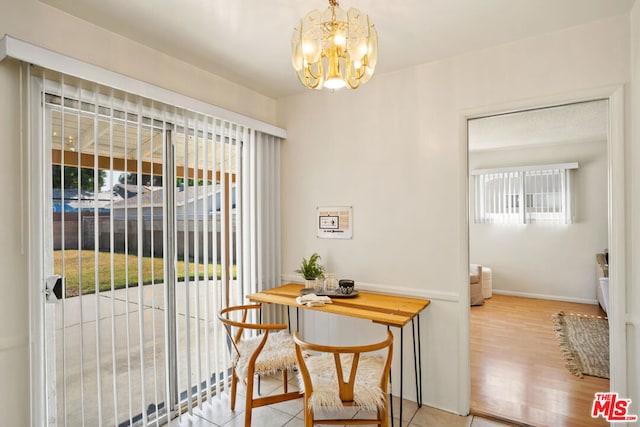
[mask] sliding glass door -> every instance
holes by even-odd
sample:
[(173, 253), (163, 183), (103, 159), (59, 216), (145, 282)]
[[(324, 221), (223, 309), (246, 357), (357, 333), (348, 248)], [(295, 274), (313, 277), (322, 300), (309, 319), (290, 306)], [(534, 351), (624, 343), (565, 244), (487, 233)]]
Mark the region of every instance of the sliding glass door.
[(241, 248), (238, 216), (241, 196), (239, 177), (244, 127), (208, 116), (183, 110), (65, 76), (41, 74), (32, 86), (40, 98), (40, 132), (47, 156), (45, 163), (47, 220), (46, 275), (60, 275), (64, 281), (60, 300), (44, 304), (45, 322), (56, 326), (45, 338), (49, 400), (48, 411), (50, 424), (73, 426), (160, 424), (200, 404), (226, 385), (230, 363), (216, 313), (223, 307), (243, 300), (237, 279)]

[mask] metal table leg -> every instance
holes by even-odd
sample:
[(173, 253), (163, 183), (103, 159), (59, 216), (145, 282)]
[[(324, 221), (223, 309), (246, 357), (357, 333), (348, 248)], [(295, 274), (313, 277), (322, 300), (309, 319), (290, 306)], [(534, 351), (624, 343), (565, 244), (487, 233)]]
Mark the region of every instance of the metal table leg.
[(399, 412), (400, 426), (402, 425), (403, 405), (403, 334), (404, 328), (400, 328), (400, 408)]
[[(422, 371), (421, 348), (420, 323), (419, 314), (416, 316), (417, 320), (417, 329), (415, 319), (412, 319), (412, 332), (413, 346), (414, 368), (414, 377), (416, 385), (416, 394), (417, 404), (420, 409), (422, 406)], [(404, 328), (400, 328), (400, 409), (399, 414), (400, 424), (402, 424), (403, 410), (403, 364)], [(392, 426), (393, 424), (393, 405), (391, 400), (391, 410)], [(392, 384), (391, 375), (390, 376), (390, 384)], [(392, 399), (391, 392), (390, 393), (390, 399)]]
[(417, 378), (416, 379), (418, 385), (419, 383), (419, 393), (417, 397), (418, 399), (418, 407), (421, 408), (423, 403), (422, 396), (423, 398), (422, 379), (422, 370), (421, 345), (420, 322), (420, 318), (418, 313), (417, 316), (417, 323), (418, 345), (418, 371), (416, 374)]
[[(391, 414), (391, 426), (393, 427), (393, 421), (394, 419), (393, 414), (393, 410), (392, 391), (392, 374), (390, 369), (389, 374), (389, 397), (389, 402)], [(387, 326), (387, 331), (389, 331), (391, 327)]]

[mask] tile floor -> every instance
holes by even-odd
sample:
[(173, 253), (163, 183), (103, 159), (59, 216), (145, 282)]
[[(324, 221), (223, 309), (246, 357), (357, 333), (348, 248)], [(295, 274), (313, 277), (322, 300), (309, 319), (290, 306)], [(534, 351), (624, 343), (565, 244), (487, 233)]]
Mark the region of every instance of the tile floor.
[[(191, 414), (185, 413), (179, 418), (171, 422), (171, 426), (182, 427), (242, 427), (244, 423), (244, 387), (239, 386), (235, 412), (229, 409), (229, 394), (224, 392), (219, 396), (214, 396), (208, 403), (204, 403), (202, 408), (195, 408)], [(494, 427), (511, 425), (472, 416), (463, 417), (427, 406), (418, 409), (416, 402), (404, 400), (403, 407), (403, 418), (402, 427)], [(290, 401), (254, 409), (253, 414), (253, 426), (266, 427), (303, 427), (302, 399)], [(261, 390), (263, 395), (271, 394), (280, 390), (280, 384), (277, 378), (263, 378), (261, 382)], [(400, 426), (398, 417), (399, 405), (399, 398), (393, 397), (394, 426)], [(289, 390), (295, 390), (297, 386), (295, 379), (291, 379)], [(358, 411), (354, 408), (350, 408), (354, 417)]]

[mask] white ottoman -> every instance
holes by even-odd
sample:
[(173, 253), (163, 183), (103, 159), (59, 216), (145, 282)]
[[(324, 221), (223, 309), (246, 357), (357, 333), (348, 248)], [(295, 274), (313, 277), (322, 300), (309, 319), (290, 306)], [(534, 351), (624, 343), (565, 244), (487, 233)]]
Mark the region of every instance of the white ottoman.
[(488, 267), (482, 266), (482, 291), (484, 298), (492, 298), (492, 270)]

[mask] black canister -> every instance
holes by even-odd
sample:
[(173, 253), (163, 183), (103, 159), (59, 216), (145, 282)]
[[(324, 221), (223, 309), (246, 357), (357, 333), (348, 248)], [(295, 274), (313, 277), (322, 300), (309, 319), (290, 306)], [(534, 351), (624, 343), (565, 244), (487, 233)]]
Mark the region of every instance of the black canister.
[(340, 279), (339, 282), (339, 292), (343, 294), (347, 295), (352, 293), (354, 289), (354, 281), (349, 279)]

